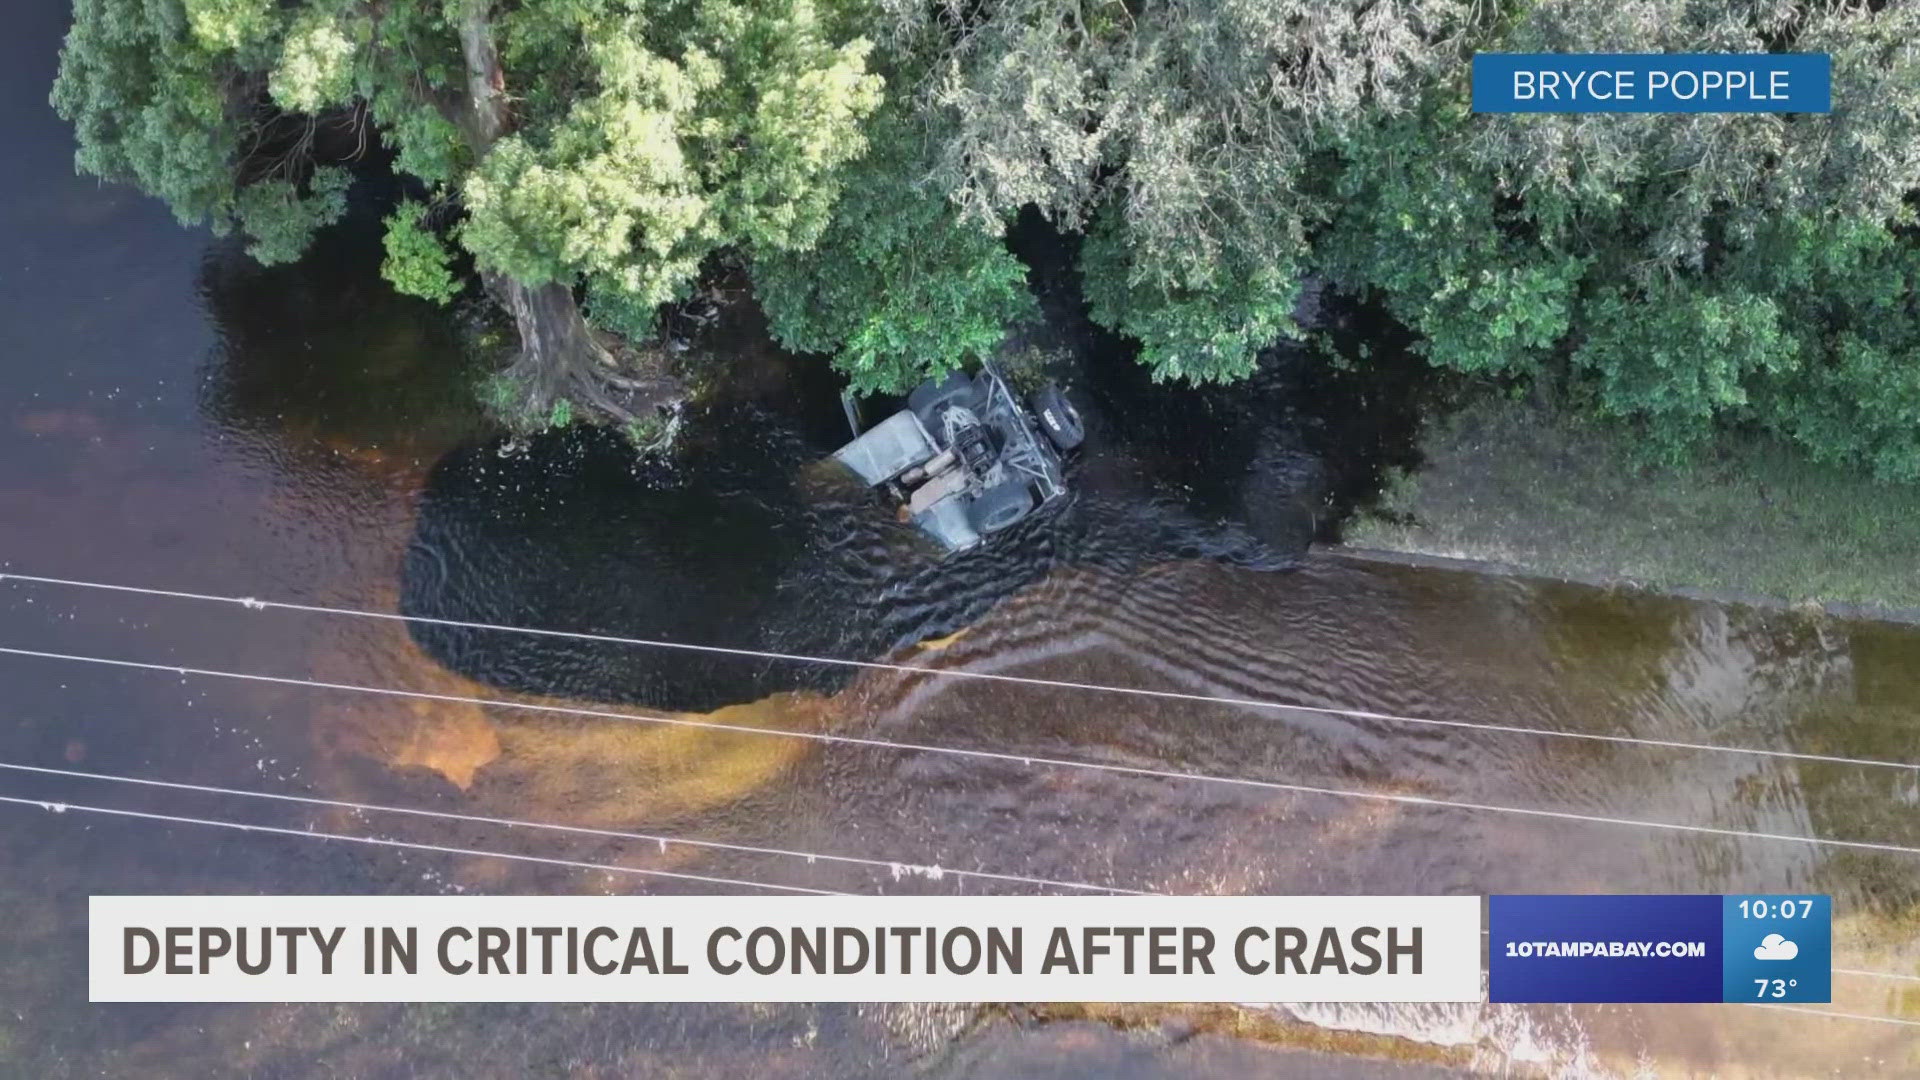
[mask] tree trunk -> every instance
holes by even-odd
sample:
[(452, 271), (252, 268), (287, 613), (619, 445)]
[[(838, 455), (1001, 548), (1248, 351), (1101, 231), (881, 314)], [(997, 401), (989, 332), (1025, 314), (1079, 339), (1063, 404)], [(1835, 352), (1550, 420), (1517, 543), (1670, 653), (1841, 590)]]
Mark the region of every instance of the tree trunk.
[(493, 37), (491, 24), (493, 0), (464, 0), (460, 13), (458, 28), (466, 67), (468, 92), (468, 137), (478, 161), (507, 130), (509, 114), (504, 92), (504, 74)]
[(662, 372), (621, 372), (620, 365), (585, 320), (569, 286), (557, 284), (529, 287), (500, 275), (488, 275), (487, 284), (494, 296), (513, 316), (522, 342), (518, 358), (503, 372), (517, 398), (509, 407), (509, 419), (534, 427), (551, 421), (560, 402), (590, 419), (649, 427), (685, 395), (680, 382)]
[[(495, 272), (482, 275), (489, 293), (513, 316), (520, 338), (521, 352), (503, 374), (519, 398), (509, 406), (509, 421), (533, 425), (547, 423), (562, 400), (590, 414), (589, 418), (631, 425), (649, 419), (677, 404), (684, 391), (675, 380), (660, 371), (642, 377), (622, 376), (619, 363), (586, 322), (570, 286), (556, 282), (532, 287)], [(505, 91), (504, 74), (492, 32), (493, 0), (463, 0), (458, 19), (469, 99), (464, 127), (476, 161), (482, 160), (495, 143), (510, 131), (512, 119)]]

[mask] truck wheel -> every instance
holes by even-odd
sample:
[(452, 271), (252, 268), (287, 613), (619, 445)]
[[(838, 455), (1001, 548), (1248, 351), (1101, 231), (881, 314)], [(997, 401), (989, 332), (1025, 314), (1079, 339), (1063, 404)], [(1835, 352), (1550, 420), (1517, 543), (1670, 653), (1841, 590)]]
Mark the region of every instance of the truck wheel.
[(983, 491), (968, 508), (969, 522), (978, 533), (985, 534), (1000, 531), (1022, 520), (1034, 507), (1032, 492), (1025, 481), (1009, 481)]
[(1056, 386), (1049, 384), (1033, 395), (1029, 403), (1049, 441), (1060, 451), (1070, 451), (1081, 445), (1085, 438), (1084, 426), (1080, 415), (1062, 391)]
[(944, 445), (940, 415), (948, 406), (954, 404), (971, 405), (975, 394), (974, 381), (963, 371), (955, 371), (938, 383), (929, 381), (915, 388), (909, 395), (907, 405), (936, 439)]

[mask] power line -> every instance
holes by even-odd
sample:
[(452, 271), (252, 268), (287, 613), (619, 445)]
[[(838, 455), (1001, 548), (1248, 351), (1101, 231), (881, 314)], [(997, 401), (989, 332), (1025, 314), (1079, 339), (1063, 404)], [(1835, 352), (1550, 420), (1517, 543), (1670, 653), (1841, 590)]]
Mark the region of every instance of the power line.
[(897, 877), (916, 876), (936, 881), (949, 876), (1036, 886), (1130, 895), (1147, 895), (1141, 891), (1089, 883), (870, 858), (544, 822), (486, 816), (413, 807), (404, 807), (190, 783), (0, 761), (0, 770), (94, 781), (113, 782), (214, 795), (252, 798), (355, 811), (367, 811), (644, 842), (803, 859), (809, 863), (825, 862), (885, 870)]
[(1920, 1027), (1920, 1020), (1869, 1014), (1863, 1014), (1802, 1007), (1792, 1005), (1760, 1002), (1739, 1002), (1742, 1004), (1803, 1014), (1838, 1019), (1845, 1019), (1883, 1023), (1914, 1027)]
[[(1887, 768), (1916, 769), (1916, 763), (1396, 715), (1373, 711), (900, 664), (516, 626), (7, 573), (1, 579), (174, 598), (238, 604), (250, 610), (273, 609), (776, 660), (831, 665), (1272, 710), (1291, 710), (1390, 722)], [(752, 728), (717, 723), (436, 694), (0, 647), (7, 654), (433, 700), (679, 725), (869, 746), (1280, 790), (1743, 838), (1775, 840), (1920, 855), (1920, 847), (1759, 832), (1328, 788), (1128, 766), (842, 736)], [(334, 807), (545, 830), (878, 867), (936, 878), (947, 875), (1129, 895), (1152, 895), (1143, 891), (1085, 883), (730, 843), (209, 786), (0, 762), (3, 769)], [(244, 823), (0, 796), (1, 803), (275, 834), (820, 895), (846, 894), (788, 885)], [(1816, 1016), (1920, 1027), (1920, 1021), (1765, 1003), (1745, 1003)], [(1834, 967), (1834, 975), (1920, 982), (1920, 976)]]
[[(379, 812), (637, 841), (803, 859), (808, 862), (832, 862), (886, 870), (896, 876), (913, 875), (936, 881), (949, 876), (1125, 895), (1166, 895), (1149, 891), (1073, 881), (982, 871), (969, 871), (924, 864), (751, 845), (472, 814), (216, 786), (0, 761), (0, 769), (67, 778), (119, 783), (224, 796), (255, 798), (346, 810)], [(1833, 974), (1870, 978), (1920, 982), (1920, 975), (1832, 967)]]
[(1163, 768), (1096, 762), (999, 751), (894, 741), (870, 737), (762, 728), (720, 722), (377, 687), (34, 650), (0, 646), (0, 654), (283, 685), (355, 692), (408, 699), (620, 720), (898, 751), (940, 754), (1021, 765), (1066, 768), (1163, 779), (1192, 781), (1267, 790), (1506, 814), (1536, 818), (1649, 829), (1741, 839), (1778, 841), (1907, 855), (1920, 855), (1920, 847), (1873, 841), (1846, 840), (1584, 814), (1574, 812), (1459, 801), (1396, 793), (1362, 791), (1239, 777), (1228, 777)]
[(358, 609), (161, 589), (3, 572), (0, 580), (239, 605), (249, 610), (277, 610), (372, 619), (462, 629), (521, 634), (622, 645), (690, 651), (746, 658), (820, 664), (1047, 688), (1108, 693), (1273, 711), (1296, 711), (1392, 723), (1663, 748), (1881, 768), (1917, 769), (1920, 763), (1600, 733), (1570, 731), (1494, 723), (1407, 716), (1354, 708), (1279, 702), (1228, 696), (1121, 686), (999, 673), (850, 659), (488, 623)]
[(1842, 968), (1831, 968), (1833, 974), (1891, 980), (1920, 982), (1920, 975)]
[[(855, 895), (782, 884), (622, 866), (443, 845), (426, 844), (371, 837), (166, 814), (0, 795), (0, 804), (34, 807), (56, 814), (78, 812), (172, 824), (186, 824), (227, 829), (247, 833), (258, 833), (497, 859), (589, 870), (815, 895)], [(1742, 1004), (1831, 1018), (1919, 1026), (1920, 1021), (1867, 1014), (1847, 1013), (1780, 1004), (1747, 1002)], [(1882, 973), (1848, 972), (1878, 975)]]
[(607, 872), (667, 878), (716, 885), (738, 886), (816, 895), (847, 895), (842, 893), (805, 887), (663, 870), (657, 870), (443, 845), (439, 845), (212, 819), (181, 816), (47, 800), (0, 795), (0, 803), (34, 807), (58, 814), (72, 811), (179, 824), (187, 824), (223, 828), (244, 832), (253, 832), (427, 851), (438, 853), (493, 858)]

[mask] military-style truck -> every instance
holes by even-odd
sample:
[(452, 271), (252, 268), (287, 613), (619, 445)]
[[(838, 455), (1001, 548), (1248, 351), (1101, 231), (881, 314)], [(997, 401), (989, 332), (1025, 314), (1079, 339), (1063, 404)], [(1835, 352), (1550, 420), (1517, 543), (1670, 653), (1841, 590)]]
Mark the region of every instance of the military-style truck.
[(832, 455), (869, 485), (884, 490), (901, 505), (903, 516), (951, 552), (976, 547), (986, 536), (1007, 529), (1066, 493), (1061, 455), (1078, 447), (1085, 436), (1081, 416), (1056, 385), (1048, 384), (1022, 403), (994, 364), (986, 363), (973, 375), (959, 370), (940, 380), (928, 380), (910, 393), (903, 408), (863, 432), (851, 398), (846, 405), (855, 438)]

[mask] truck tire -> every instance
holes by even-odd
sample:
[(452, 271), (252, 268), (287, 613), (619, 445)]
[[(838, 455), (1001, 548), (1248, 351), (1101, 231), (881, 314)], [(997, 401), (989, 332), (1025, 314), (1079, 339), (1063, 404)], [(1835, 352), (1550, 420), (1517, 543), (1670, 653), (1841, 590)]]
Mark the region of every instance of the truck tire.
[(954, 371), (938, 383), (929, 381), (915, 388), (909, 395), (907, 403), (909, 408), (944, 448), (944, 442), (940, 414), (951, 404), (972, 405), (975, 395), (974, 382), (964, 371)]
[(1070, 451), (1081, 445), (1085, 437), (1084, 425), (1079, 414), (1063, 392), (1056, 386), (1049, 384), (1034, 394), (1029, 404), (1047, 438), (1060, 452)]
[(968, 507), (969, 523), (982, 535), (1003, 530), (1020, 521), (1031, 512), (1034, 504), (1032, 493), (1026, 481), (1007, 481), (981, 492)]

